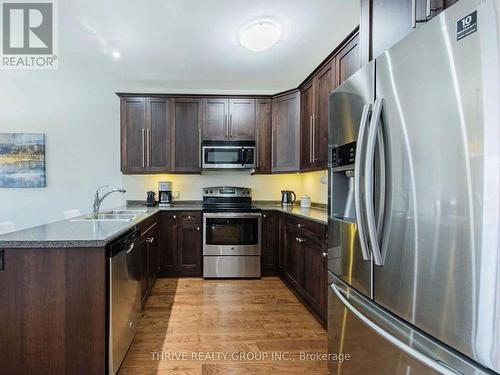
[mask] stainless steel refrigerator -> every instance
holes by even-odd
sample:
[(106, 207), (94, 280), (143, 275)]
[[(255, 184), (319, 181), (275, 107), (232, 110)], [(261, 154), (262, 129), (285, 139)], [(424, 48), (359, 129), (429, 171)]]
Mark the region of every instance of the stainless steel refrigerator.
[(329, 294), (328, 298), (329, 366), (331, 374), (347, 375), (438, 374), (487, 374), (500, 372), (500, 81), (499, 0), (462, 0), (424, 25), (360, 70), (335, 90), (330, 96), (329, 147)]

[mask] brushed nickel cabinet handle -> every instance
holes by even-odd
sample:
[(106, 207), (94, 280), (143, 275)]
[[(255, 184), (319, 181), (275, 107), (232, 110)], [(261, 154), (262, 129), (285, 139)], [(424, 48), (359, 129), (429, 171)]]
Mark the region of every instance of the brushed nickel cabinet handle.
[(323, 257), (327, 257), (328, 253), (326, 252), (324, 252), (322, 253)]
[(202, 155), (201, 138), (202, 138), (201, 133), (201, 129), (199, 126), (198, 131), (198, 137), (199, 137), (198, 141), (199, 147), (198, 146), (199, 160), (199, 168), (203, 167), (202, 166)]
[(147, 167), (150, 167), (151, 161), (151, 130), (148, 128), (146, 128), (146, 145), (147, 163)]
[(154, 241), (154, 238), (152, 237), (149, 238), (148, 239), (147, 237), (146, 242), (151, 243), (155, 242)]
[(145, 130), (143, 127), (141, 131), (142, 139), (142, 166), (144, 169), (145, 165)]
[(229, 138), (229, 127), (228, 116), (229, 115), (225, 114), (225, 118), (224, 122), (225, 126), (225, 138)]
[(256, 141), (257, 139), (256, 148), (256, 156), (255, 154), (256, 162), (256, 169), (260, 168), (259, 167), (259, 162), (260, 144), (260, 130), (261, 129), (257, 128)]
[(313, 164), (316, 160), (316, 156), (315, 153), (316, 149), (315, 145), (316, 135), (316, 116), (314, 113), (312, 116), (312, 162)]
[(412, 24), (412, 28), (416, 28), (416, 0), (412, 0), (411, 5), (412, 9), (411, 10)]
[(231, 138), (233, 137), (232, 124), (232, 114), (230, 114), (229, 117), (229, 137)]

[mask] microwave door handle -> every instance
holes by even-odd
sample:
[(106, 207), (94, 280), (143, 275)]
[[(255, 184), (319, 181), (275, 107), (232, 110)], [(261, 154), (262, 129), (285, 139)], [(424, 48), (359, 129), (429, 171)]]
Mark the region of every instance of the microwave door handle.
[(245, 162), (246, 151), (244, 147), (241, 147), (240, 153), (240, 157), (241, 165), (244, 166)]

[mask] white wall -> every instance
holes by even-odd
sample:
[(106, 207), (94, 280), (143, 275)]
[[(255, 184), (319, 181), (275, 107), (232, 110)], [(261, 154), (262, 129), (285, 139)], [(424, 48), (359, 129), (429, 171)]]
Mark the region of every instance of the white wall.
[[(17, 229), (63, 219), (62, 211), (70, 209), (79, 209), (83, 212), (90, 212), (94, 188), (104, 184), (115, 186), (121, 186), (121, 175), (119, 171), (119, 99), (114, 95), (115, 83), (105, 74), (98, 77), (84, 66), (61, 62), (59, 71), (0, 71), (0, 132), (38, 132), (46, 134), (46, 161), (47, 187), (32, 189), (0, 189), (0, 222), (13, 221)], [(102, 207), (122, 204), (123, 197), (111, 197)]]

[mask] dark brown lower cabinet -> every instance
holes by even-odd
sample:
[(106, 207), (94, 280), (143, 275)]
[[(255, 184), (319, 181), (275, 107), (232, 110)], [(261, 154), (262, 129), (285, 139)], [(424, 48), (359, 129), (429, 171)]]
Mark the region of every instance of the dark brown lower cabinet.
[(262, 276), (274, 276), (278, 274), (279, 252), (279, 217), (278, 213), (270, 211), (262, 211), (262, 225), (261, 250)]
[(284, 259), (282, 276), (286, 282), (290, 285), (309, 307), (315, 312), (324, 323), (326, 318), (327, 275), (326, 238), (326, 226), (305, 220), (299, 219), (288, 216), (285, 219), (284, 247), (281, 248), (284, 254)]
[(301, 241), (301, 249), (303, 253), (303, 269), (302, 286), (303, 296), (309, 304), (320, 316), (324, 317), (324, 308), (326, 304), (326, 263), (325, 250), (322, 243), (323, 239), (307, 231), (302, 231), (299, 238)]
[(0, 273), (0, 373), (7, 374), (106, 374), (106, 297), (106, 257), (104, 248), (35, 248), (31, 249), (3, 249), (4, 266)]
[(160, 277), (170, 277), (189, 276), (196, 277), (202, 275), (202, 233), (201, 212), (197, 211), (189, 211), (184, 212), (162, 212), (160, 221), (161, 223), (160, 234), (161, 238), (160, 249)]
[(141, 235), (141, 237), (138, 242), (138, 246), (140, 247), (142, 256), (141, 257), (142, 268), (141, 281), (141, 295), (142, 305), (144, 306), (146, 300), (150, 293), (158, 275), (159, 267), (159, 227), (157, 222), (155, 220)]
[(285, 278), (296, 288), (300, 290), (302, 269), (301, 270), (302, 263), (301, 261), (303, 257), (301, 246), (299, 242), (299, 233), (297, 229), (292, 225), (286, 223), (285, 232), (285, 251), (284, 274)]

